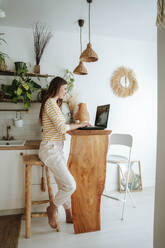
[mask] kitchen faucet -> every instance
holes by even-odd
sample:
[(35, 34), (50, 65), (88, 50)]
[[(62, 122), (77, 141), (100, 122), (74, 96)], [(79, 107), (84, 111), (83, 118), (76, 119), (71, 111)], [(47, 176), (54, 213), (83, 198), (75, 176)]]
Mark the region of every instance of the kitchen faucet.
[(5, 136), (3, 136), (3, 140), (12, 140), (15, 139), (11, 136), (10, 135), (10, 131), (8, 131), (12, 128), (11, 127), (10, 125), (6, 127), (7, 134), (6, 138)]

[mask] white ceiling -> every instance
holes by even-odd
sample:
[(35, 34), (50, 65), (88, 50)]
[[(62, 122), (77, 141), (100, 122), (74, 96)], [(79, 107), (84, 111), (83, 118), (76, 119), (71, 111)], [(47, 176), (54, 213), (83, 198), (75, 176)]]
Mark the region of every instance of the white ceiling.
[[(155, 24), (156, 18), (156, 0), (93, 0), (91, 7), (91, 33), (93, 34), (127, 38), (127, 39), (146, 40), (150, 41), (156, 40), (156, 28)], [(88, 25), (88, 5), (86, 0), (0, 0), (0, 8), (6, 12), (6, 18), (0, 18), (0, 25), (32, 28), (31, 27), (37, 20), (48, 25), (54, 30), (68, 32), (80, 32), (76, 21), (81, 18), (85, 19), (84, 30), (86, 33)]]

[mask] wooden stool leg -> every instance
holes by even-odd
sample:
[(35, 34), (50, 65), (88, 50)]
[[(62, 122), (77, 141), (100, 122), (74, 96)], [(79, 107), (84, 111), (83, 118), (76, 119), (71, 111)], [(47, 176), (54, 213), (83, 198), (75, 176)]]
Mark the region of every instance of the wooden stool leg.
[(50, 180), (49, 171), (47, 166), (45, 166), (46, 173), (47, 183), (49, 198), (50, 202), (53, 202), (54, 198), (54, 197), (51, 185)]
[[(47, 180), (47, 184), (49, 197), (50, 204), (54, 201), (54, 197), (50, 181), (49, 170), (47, 166), (45, 166)], [(60, 226), (58, 220), (58, 216), (56, 216), (57, 229), (56, 227), (57, 232), (60, 232)]]
[(25, 214), (26, 220), (25, 218), (26, 226), (26, 238), (30, 238), (31, 234), (31, 184), (32, 170), (32, 166), (30, 165), (26, 165), (25, 174)]

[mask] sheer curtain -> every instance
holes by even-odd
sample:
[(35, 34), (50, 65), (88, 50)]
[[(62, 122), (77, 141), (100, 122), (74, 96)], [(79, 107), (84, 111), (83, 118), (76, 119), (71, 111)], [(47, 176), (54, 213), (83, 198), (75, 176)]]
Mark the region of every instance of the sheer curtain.
[(157, 27), (165, 27), (165, 0), (158, 0), (157, 3), (157, 18), (156, 23)]

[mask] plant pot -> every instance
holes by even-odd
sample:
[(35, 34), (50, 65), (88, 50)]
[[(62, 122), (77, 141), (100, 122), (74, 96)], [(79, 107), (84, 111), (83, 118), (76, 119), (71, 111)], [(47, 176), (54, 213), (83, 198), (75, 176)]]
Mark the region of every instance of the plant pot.
[(40, 65), (35, 65), (34, 68), (34, 73), (40, 74)]
[(22, 62), (17, 62), (13, 63), (15, 64), (15, 70), (18, 71), (20, 69), (27, 69), (26, 63)]

